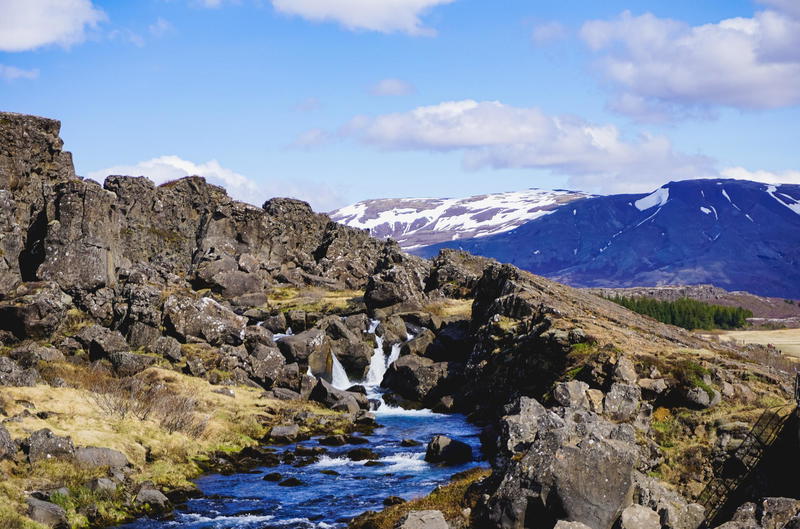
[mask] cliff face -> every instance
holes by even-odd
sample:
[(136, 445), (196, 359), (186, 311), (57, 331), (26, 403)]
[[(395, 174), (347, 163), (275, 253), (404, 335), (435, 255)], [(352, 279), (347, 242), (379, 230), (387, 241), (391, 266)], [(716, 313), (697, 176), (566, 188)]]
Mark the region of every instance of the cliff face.
[(7, 291), (23, 280), (52, 280), (71, 295), (86, 296), (113, 285), (136, 268), (146, 267), (148, 275), (177, 276), (233, 300), (256, 294), (275, 284), (312, 284), (335, 288), (363, 288), (385, 244), (371, 238), (365, 232), (336, 225), (327, 216), (314, 213), (306, 203), (289, 199), (272, 199), (262, 209), (232, 200), (223, 189), (209, 184), (201, 177), (189, 177), (157, 187), (145, 177), (110, 176), (103, 185), (75, 177), (70, 154), (62, 151), (58, 121), (5, 113), (0, 114), (0, 202), (4, 214), (0, 219), (0, 291)]
[(10, 113), (0, 113), (0, 213), (0, 291), (6, 291), (24, 279), (29, 280), (34, 278), (28, 273), (40, 263), (43, 256), (43, 236), (53, 213), (54, 185), (75, 178), (71, 155), (62, 151), (63, 143), (59, 137), (60, 123), (54, 120)]

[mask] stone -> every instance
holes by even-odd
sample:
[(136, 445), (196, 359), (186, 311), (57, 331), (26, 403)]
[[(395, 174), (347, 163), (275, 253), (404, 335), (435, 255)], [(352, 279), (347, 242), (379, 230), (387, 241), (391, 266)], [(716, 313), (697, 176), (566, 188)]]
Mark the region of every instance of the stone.
[(24, 369), (9, 357), (0, 356), (0, 387), (4, 386), (23, 387), (31, 387), (36, 385), (40, 380), (40, 376), (37, 370), (33, 368)]
[(614, 383), (605, 397), (604, 404), (604, 413), (614, 421), (625, 422), (633, 420), (639, 412), (641, 401), (641, 391), (639, 387), (633, 385), (618, 383)]
[(701, 387), (693, 387), (685, 390), (684, 395), (688, 405), (698, 409), (705, 409), (717, 405), (721, 400), (721, 394), (713, 388), (710, 393)]
[(302, 399), (300, 393), (284, 388), (273, 388), (272, 393), (275, 399), (285, 401), (293, 401)]
[(262, 480), (272, 482), (278, 482), (282, 480), (283, 478), (281, 474), (276, 472), (272, 472), (267, 474), (263, 476)]
[(404, 398), (413, 401), (433, 405), (444, 395), (451, 395), (460, 390), (463, 383), (463, 365), (453, 362), (435, 362), (430, 359), (416, 355), (407, 355), (401, 357), (388, 368), (382, 382), (381, 386), (392, 390)]
[(47, 338), (59, 327), (72, 303), (72, 298), (63, 292), (56, 283), (50, 282), (30, 283), (18, 286), (15, 291), (8, 293), (4, 292), (6, 300), (0, 301), (0, 330), (10, 331), (19, 339), (28, 339)]
[(347, 456), (350, 460), (354, 461), (371, 460), (376, 460), (380, 458), (379, 454), (372, 450), (368, 448), (357, 448), (351, 450), (347, 452)]
[(7, 459), (13, 459), (13, 458), (17, 451), (17, 446), (10, 435), (7, 429), (0, 423), (0, 460)]
[(437, 510), (424, 510), (420, 511), (411, 511), (400, 519), (396, 529), (450, 529), (446, 521), (442, 512)]
[(630, 385), (636, 384), (638, 377), (633, 361), (627, 356), (620, 356), (614, 369), (613, 376), (614, 381)]
[(588, 406), (589, 410), (595, 413), (600, 414), (604, 413), (604, 395), (602, 391), (595, 389), (589, 389), (586, 391), (586, 395), (588, 402)]
[(99, 360), (107, 358), (113, 353), (130, 351), (130, 346), (119, 331), (113, 331), (99, 325), (90, 325), (82, 329), (75, 337), (89, 354), (91, 360)]
[(275, 426), (269, 431), (268, 437), (271, 442), (280, 443), (291, 443), (297, 441), (300, 434), (300, 427), (296, 424), (289, 425), (281, 425)]
[(568, 382), (564, 382), (557, 384), (553, 391), (553, 397), (560, 405), (569, 408), (589, 408), (589, 402), (585, 393), (589, 388), (588, 384), (581, 381), (573, 380)]
[(150, 347), (150, 351), (174, 363), (180, 362), (183, 358), (183, 355), (180, 342), (174, 338), (169, 336), (162, 336), (156, 340)]
[(648, 378), (642, 378), (637, 381), (638, 385), (646, 395), (648, 393), (656, 396), (663, 394), (667, 390), (669, 386), (663, 378), (652, 379)]
[(403, 498), (396, 496), (387, 496), (383, 501), (383, 505), (386, 506), (399, 505), (407, 502)]
[(170, 504), (168, 498), (151, 484), (145, 482), (138, 492), (134, 500), (135, 504), (149, 507), (154, 512), (157, 514), (162, 514), (168, 511), (170, 507)]
[(426, 450), (425, 461), (432, 463), (441, 463), (447, 465), (456, 465), (468, 462), (472, 460), (472, 450), (470, 446), (460, 441), (454, 440), (446, 436), (440, 435), (436, 435), (429, 443)]
[(783, 529), (785, 525), (797, 515), (800, 510), (800, 500), (788, 498), (782, 498), (770, 497), (762, 499), (761, 506), (761, 527), (764, 529)]
[(416, 440), (412, 439), (402, 439), (400, 443), (400, 446), (405, 447), (413, 447), (420, 446), (423, 444), (422, 443)]
[(65, 360), (63, 353), (52, 347), (45, 347), (35, 344), (29, 344), (16, 348), (10, 352), (9, 357), (17, 361), (22, 368), (35, 368), (39, 362), (60, 362)]
[(342, 411), (355, 415), (363, 408), (357, 399), (361, 396), (368, 409), (368, 402), (365, 396), (355, 393), (350, 393), (336, 388), (323, 379), (319, 379), (309, 395), (309, 400), (317, 402), (333, 410)]
[(55, 504), (31, 497), (26, 499), (28, 506), (28, 515), (32, 520), (52, 529), (69, 529), (68, 519), (65, 510), (61, 507)]
[(621, 517), (620, 529), (661, 529), (661, 524), (659, 515), (653, 510), (643, 506), (634, 504), (629, 506), (623, 510)]
[(211, 298), (205, 297), (197, 299), (187, 296), (172, 295), (164, 302), (163, 317), (163, 324), (171, 334), (175, 334), (180, 339), (184, 341), (190, 338), (199, 338), (213, 345), (221, 345), (225, 344), (238, 345), (242, 340), (242, 333), (247, 323), (246, 318), (237, 315), (232, 311)]
[(121, 452), (113, 449), (101, 447), (79, 447), (75, 452), (75, 460), (79, 465), (91, 468), (99, 468), (106, 467), (110, 469), (122, 469), (131, 465), (126, 456)]
[(288, 487), (304, 486), (305, 484), (304, 482), (296, 478), (292, 477), (290, 477), (282, 481), (278, 484), (279, 486)]
[(427, 351), (436, 338), (436, 335), (431, 330), (423, 328), (416, 336), (402, 345), (401, 350), (401, 355), (412, 355), (426, 356)]
[(30, 463), (35, 463), (42, 460), (56, 459), (67, 460), (73, 460), (75, 453), (75, 448), (70, 438), (57, 436), (50, 429), (42, 429), (33, 433), (25, 442), (23, 447), (28, 455), (28, 459)]
[(128, 377), (133, 376), (145, 370), (149, 367), (155, 364), (155, 357), (129, 352), (115, 352), (108, 355), (108, 358), (112, 365), (115, 373), (120, 377)]
[(117, 484), (113, 480), (103, 477), (98, 478), (94, 478), (87, 484), (87, 488), (96, 493), (105, 494), (109, 495), (115, 493), (117, 489)]

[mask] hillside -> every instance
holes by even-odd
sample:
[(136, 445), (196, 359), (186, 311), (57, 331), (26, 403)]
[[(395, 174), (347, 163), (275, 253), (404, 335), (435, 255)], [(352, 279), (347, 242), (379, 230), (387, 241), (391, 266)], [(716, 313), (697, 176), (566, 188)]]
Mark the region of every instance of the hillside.
[(481, 237), (508, 231), (526, 222), (546, 215), (562, 205), (586, 196), (578, 192), (559, 190), (550, 191), (534, 189), (524, 191), (492, 194), (453, 199), (419, 198), (381, 199), (366, 200), (334, 211), (330, 213), (332, 219), (345, 225), (368, 230), (373, 237), (394, 239), (406, 250), (440, 242)]
[(739, 180), (694, 180), (670, 183), (650, 194), (592, 197), (576, 201), (508, 232), (476, 239), (446, 242), (415, 250), (419, 255), (433, 256), (442, 248), (457, 248), (496, 259), (574, 286), (595, 287), (630, 287), (681, 284), (709, 284), (729, 290), (741, 290), (764, 296), (800, 299), (800, 185), (775, 186)]

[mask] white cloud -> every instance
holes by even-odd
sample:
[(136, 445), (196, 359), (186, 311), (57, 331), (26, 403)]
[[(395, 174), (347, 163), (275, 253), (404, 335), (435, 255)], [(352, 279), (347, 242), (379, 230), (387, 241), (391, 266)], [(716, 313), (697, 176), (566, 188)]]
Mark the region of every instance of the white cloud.
[(158, 17), (156, 21), (148, 27), (150, 34), (156, 37), (161, 37), (172, 29), (172, 24), (168, 21), (162, 17)]
[(323, 129), (315, 128), (301, 133), (292, 143), (289, 147), (301, 149), (308, 149), (321, 146), (329, 142), (331, 138), (329, 133)]
[(277, 196), (298, 198), (309, 202), (316, 211), (330, 211), (347, 203), (339, 191), (323, 183), (295, 180), (290, 181), (276, 180), (257, 182), (221, 165), (216, 159), (203, 163), (195, 163), (176, 156), (162, 156), (153, 159), (140, 162), (133, 165), (119, 165), (88, 173), (89, 178), (101, 182), (109, 175), (145, 176), (158, 184), (192, 175), (203, 176), (209, 183), (224, 187), (230, 196), (235, 199), (259, 206), (267, 199)]
[(381, 96), (401, 96), (413, 94), (415, 90), (413, 85), (400, 79), (388, 78), (380, 81), (371, 87), (369, 91), (372, 95)]
[(618, 192), (644, 191), (667, 181), (715, 175), (714, 161), (704, 156), (676, 153), (669, 140), (662, 136), (641, 135), (633, 140), (623, 138), (618, 129), (611, 125), (595, 125), (571, 116), (550, 116), (535, 108), (519, 108), (492, 101), (484, 102), (464, 100), (417, 108), (408, 112), (381, 115), (376, 117), (358, 116), (342, 129), (342, 134), (354, 137), (366, 144), (389, 150), (459, 151), (463, 153), (463, 164), (467, 169), (492, 168), (544, 169), (569, 176), (571, 184), (587, 191)]
[(14, 66), (9, 66), (0, 64), (0, 79), (7, 81), (13, 81), (19, 79), (23, 79), (32, 80), (38, 78), (39, 74), (39, 70), (37, 69), (28, 70), (19, 68)]
[(66, 47), (81, 42), (85, 39), (86, 28), (93, 28), (106, 19), (104, 12), (94, 6), (90, 0), (0, 0), (0, 51), (15, 52), (30, 50), (51, 44), (56, 44)]
[(276, 11), (292, 15), (297, 15), (313, 21), (334, 21), (351, 30), (367, 30), (388, 33), (403, 32), (413, 35), (430, 35), (435, 34), (434, 30), (424, 27), (420, 18), (433, 7), (451, 3), (456, 0), (271, 0)]
[(727, 178), (756, 181), (772, 184), (800, 184), (800, 171), (794, 170), (789, 170), (778, 173), (764, 170), (758, 170), (752, 171), (742, 167), (730, 167), (721, 171), (721, 175)]
[[(731, 18), (712, 24), (693, 26), (675, 20), (659, 18), (651, 14), (636, 16), (627, 11), (612, 20), (597, 20), (584, 23), (580, 34), (590, 48), (601, 55), (597, 63), (598, 71), (630, 101), (637, 103), (631, 111), (636, 117), (653, 111), (646, 106), (655, 106), (657, 113), (676, 104), (689, 109), (717, 105), (749, 109), (768, 109), (800, 104), (800, 20), (787, 11), (766, 10), (758, 12), (751, 18)], [(768, 0), (772, 6), (797, 5), (795, 0)]]
[(561, 24), (555, 21), (551, 21), (536, 25), (533, 30), (531, 36), (535, 43), (541, 45), (566, 38), (568, 35), (567, 29)]

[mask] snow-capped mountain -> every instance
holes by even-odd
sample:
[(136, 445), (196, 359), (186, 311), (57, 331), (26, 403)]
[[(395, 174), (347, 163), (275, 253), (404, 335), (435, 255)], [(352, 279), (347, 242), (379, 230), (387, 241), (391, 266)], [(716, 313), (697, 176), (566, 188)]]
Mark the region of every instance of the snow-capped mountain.
[(575, 201), (507, 232), (475, 239), (453, 241), (417, 249), (413, 252), (430, 257), (444, 247), (464, 249), (472, 253), (491, 257), (575, 286), (618, 287), (707, 283), (729, 290), (742, 290), (765, 296), (800, 298), (800, 185), (774, 185), (738, 180), (691, 180), (670, 183), (648, 194), (599, 196)]
[(574, 191), (529, 189), (524, 191), (481, 195), (464, 198), (415, 198), (366, 200), (328, 213), (333, 220), (357, 228), (368, 229), (373, 236), (383, 238), (391, 237), (407, 250), (446, 241), (484, 237), (509, 231), (527, 222), (551, 213), (562, 205), (588, 195)]

